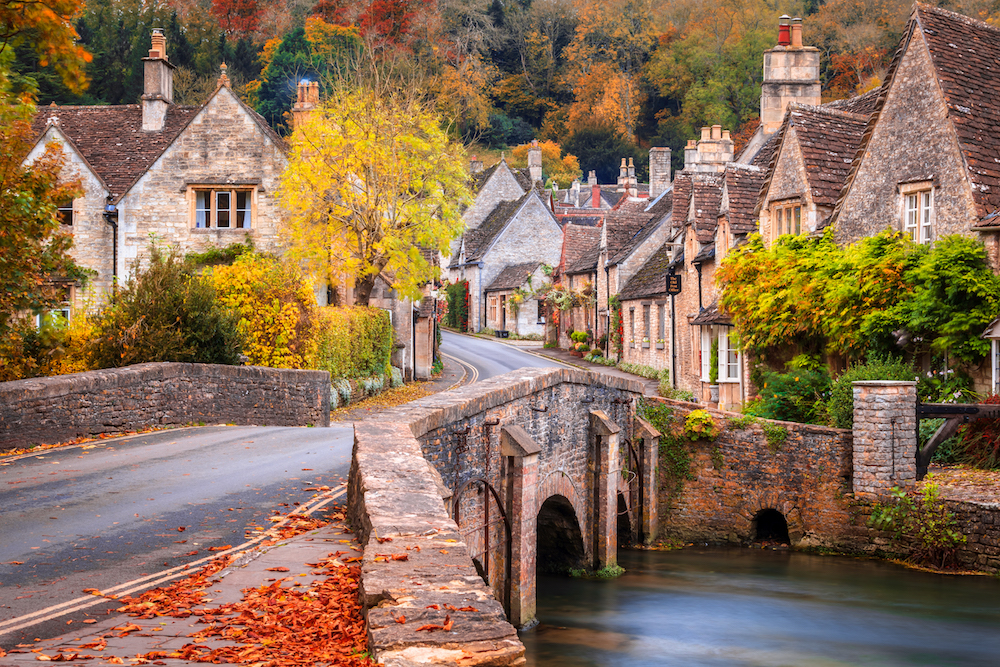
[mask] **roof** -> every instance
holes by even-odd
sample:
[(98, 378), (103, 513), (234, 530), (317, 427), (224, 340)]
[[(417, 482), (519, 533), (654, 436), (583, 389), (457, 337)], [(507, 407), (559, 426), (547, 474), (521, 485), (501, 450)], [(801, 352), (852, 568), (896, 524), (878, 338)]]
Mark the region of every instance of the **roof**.
[(712, 325), (719, 324), (728, 325), (732, 323), (732, 320), (720, 310), (717, 303), (714, 303), (709, 306), (701, 308), (698, 315), (688, 322), (691, 325)]
[(657, 296), (666, 294), (666, 277), (671, 263), (669, 243), (664, 243), (642, 267), (628, 281), (619, 294), (621, 301)]
[(769, 165), (777, 147), (777, 143), (778, 137), (776, 132), (770, 136), (761, 146), (757, 152), (749, 162), (749, 164), (759, 167), (763, 169), (767, 169)]
[(567, 214), (562, 214), (562, 212), (558, 212), (561, 224), (571, 224), (579, 226), (600, 227), (604, 220), (604, 216), (583, 216)]
[(864, 115), (868, 115), (875, 111), (879, 99), (880, 89), (876, 88), (864, 94), (849, 98), (831, 101), (820, 106), (824, 108), (838, 110), (850, 113)]
[(655, 222), (652, 215), (645, 210), (646, 201), (626, 201), (616, 210), (609, 212), (605, 220), (605, 226), (607, 234), (607, 254), (609, 258), (609, 264), (616, 264), (626, 257), (648, 234), (646, 227)]
[(498, 236), (531, 195), (534, 191), (530, 190), (518, 199), (513, 201), (501, 201), (477, 228), (472, 229), (466, 232), (464, 241), (465, 247), (465, 257), (467, 262), (475, 261), (482, 257)]
[(537, 270), (541, 263), (538, 261), (506, 266), (488, 287), (483, 292), (509, 290), (517, 289), (522, 286), (531, 275)]
[[(47, 106), (39, 108), (32, 121), (32, 128), (38, 138), (44, 133), (51, 121), (72, 143), (107, 187), (114, 201), (118, 201), (148, 170), (204, 106), (211, 102), (200, 106), (168, 105), (163, 128), (160, 132), (142, 131), (142, 105)], [(287, 144), (267, 123), (265, 119), (250, 108), (232, 93), (242, 108), (250, 115), (261, 130), (280, 150), (287, 151)]]
[(691, 264), (699, 264), (705, 261), (711, 260), (715, 258), (715, 243), (709, 243), (691, 259)]
[(696, 174), (692, 180), (692, 195), (694, 202), (694, 216), (693, 223), (697, 238), (700, 243), (709, 243), (714, 241), (715, 232), (718, 222), (718, 216), (721, 205), (723, 180), (724, 174)]
[(686, 223), (687, 218), (690, 207), (693, 185), (692, 174), (684, 171), (675, 174), (672, 192), (673, 227), (680, 228)]
[(767, 174), (763, 169), (750, 165), (742, 165), (731, 163), (726, 166), (725, 185), (728, 201), (727, 217), (729, 222), (730, 228), (734, 234), (749, 234), (757, 229), (757, 220), (755, 213), (759, 192)]
[(477, 194), (502, 164), (506, 166), (512, 174), (520, 187), (525, 191), (531, 189), (531, 179), (527, 169), (517, 169), (510, 167), (503, 158), (501, 160), (489, 167), (472, 175), (472, 191)]
[(812, 200), (818, 206), (834, 206), (845, 183), (867, 123), (868, 116), (850, 113), (826, 107), (791, 107), (785, 121), (794, 126), (804, 162)]
[(565, 229), (564, 238), (564, 274), (590, 273), (596, 270), (600, 252), (601, 231), (600, 227), (593, 227), (579, 226), (575, 224), (568, 224)]
[(202, 107), (173, 105), (167, 108), (164, 129), (159, 132), (143, 132), (142, 127), (142, 111), (140, 105), (99, 106), (49, 106), (39, 108), (32, 122), (32, 129), (39, 138), (43, 134), (51, 121), (73, 144), (94, 171), (102, 180), (115, 200), (119, 199), (152, 165), (194, 117)]

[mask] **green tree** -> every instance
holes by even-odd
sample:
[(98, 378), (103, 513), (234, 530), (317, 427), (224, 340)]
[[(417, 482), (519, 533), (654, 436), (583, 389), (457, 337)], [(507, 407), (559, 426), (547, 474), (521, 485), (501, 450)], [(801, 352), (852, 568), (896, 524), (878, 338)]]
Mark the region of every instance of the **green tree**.
[(421, 247), (444, 252), (461, 231), (461, 210), (470, 200), (463, 150), (450, 141), (437, 116), (411, 95), (389, 86), (381, 89), (349, 87), (345, 83), (293, 134), (291, 155), (278, 196), (289, 214), (287, 232), (292, 254), (331, 287), (345, 278), (354, 282), (357, 303), (366, 306), (377, 276), (382, 276), (405, 296), (417, 297), (419, 286), (434, 276), (435, 267), (424, 258)]

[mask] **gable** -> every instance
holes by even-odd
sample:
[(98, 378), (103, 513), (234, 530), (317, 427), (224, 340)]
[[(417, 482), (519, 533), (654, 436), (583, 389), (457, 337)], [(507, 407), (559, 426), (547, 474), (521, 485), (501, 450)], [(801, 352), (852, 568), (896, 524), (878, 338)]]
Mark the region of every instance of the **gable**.
[(86, 158), (69, 137), (62, 132), (58, 125), (52, 124), (47, 127), (38, 139), (24, 160), (25, 165), (32, 163), (45, 153), (47, 144), (54, 141), (60, 145), (60, 149), (65, 156), (70, 173), (60, 175), (63, 181), (69, 181), (79, 177), (92, 181), (98, 187), (107, 192), (107, 185)]
[(478, 227), (487, 219), (500, 203), (518, 200), (531, 188), (523, 187), (517, 176), (517, 173), (512, 171), (503, 159), (481, 176), (473, 179), (473, 186), (479, 188), (472, 203), (463, 214), (463, 219), (468, 229), (473, 229)]
[(838, 243), (852, 243), (886, 229), (901, 229), (900, 184), (927, 180), (934, 184), (935, 236), (967, 232), (975, 221), (976, 213), (967, 171), (954, 128), (949, 119), (949, 110), (937, 79), (923, 32), (915, 29), (911, 20), (909, 38), (905, 38), (888, 81), (881, 107), (871, 118), (849, 178), (847, 189), (838, 202), (834, 222)]

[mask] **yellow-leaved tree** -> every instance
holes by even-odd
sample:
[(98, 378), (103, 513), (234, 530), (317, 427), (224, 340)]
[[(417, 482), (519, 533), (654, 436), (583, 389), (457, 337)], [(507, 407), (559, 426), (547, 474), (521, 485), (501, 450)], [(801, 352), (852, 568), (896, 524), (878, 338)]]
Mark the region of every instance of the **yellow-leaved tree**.
[[(550, 180), (565, 188), (570, 186), (573, 180), (581, 178), (582, 173), (577, 157), (570, 154), (563, 156), (561, 148), (558, 144), (552, 141), (542, 141), (538, 143), (542, 153), (542, 164), (545, 174)], [(512, 166), (522, 168), (527, 166), (527, 153), (532, 144), (524, 144), (514, 148), (512, 152), (513, 159), (511, 161)]]
[(404, 91), (342, 85), (292, 133), (290, 160), (278, 196), (289, 214), (286, 229), (290, 255), (331, 288), (344, 279), (354, 282), (356, 303), (366, 306), (377, 276), (381, 276), (404, 296), (417, 298), (420, 286), (434, 277), (437, 268), (420, 250), (445, 251), (462, 230), (461, 211), (471, 201), (463, 149), (450, 140), (437, 115), (423, 102)]

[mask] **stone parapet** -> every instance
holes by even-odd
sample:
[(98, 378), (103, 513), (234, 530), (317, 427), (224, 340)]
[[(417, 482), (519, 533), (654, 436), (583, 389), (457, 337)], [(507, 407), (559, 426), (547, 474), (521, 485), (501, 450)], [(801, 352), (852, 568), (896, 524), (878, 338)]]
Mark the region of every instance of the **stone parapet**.
[(119, 433), (153, 427), (209, 421), (242, 424), (298, 426), (328, 426), (330, 417), (330, 381), (329, 372), (166, 362), (152, 363), (59, 376), (0, 383), (0, 450), (39, 444), (50, 444), (93, 435)]
[(888, 495), (893, 486), (911, 490), (916, 482), (916, 448), (917, 424), (916, 413), (917, 391), (915, 382), (887, 381), (864, 381), (853, 383), (854, 417), (853, 448), (853, 491), (858, 498), (873, 500)]

